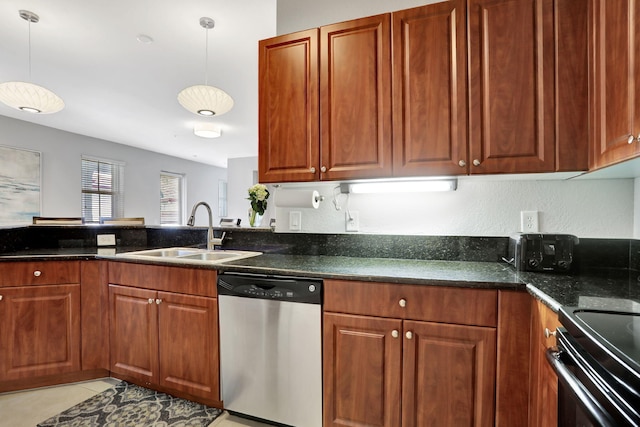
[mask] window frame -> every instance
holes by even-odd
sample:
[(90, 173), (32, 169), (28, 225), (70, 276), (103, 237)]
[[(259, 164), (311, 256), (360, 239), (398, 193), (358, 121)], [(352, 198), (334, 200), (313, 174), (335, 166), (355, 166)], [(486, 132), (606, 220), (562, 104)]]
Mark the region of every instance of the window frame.
[[(80, 174), (81, 182), (81, 216), (85, 224), (100, 224), (100, 218), (113, 218), (124, 217), (124, 176), (125, 162), (85, 155), (81, 155), (81, 170)], [(97, 219), (93, 214), (91, 217), (86, 216), (85, 205), (85, 195), (95, 195), (99, 197), (108, 196), (111, 200), (110, 213), (102, 212), (102, 202), (99, 200), (97, 205), (98, 213)], [(108, 165), (111, 169), (109, 176), (111, 181), (109, 190), (100, 188), (100, 165)], [(84, 162), (89, 162), (97, 165), (98, 175), (98, 189), (90, 188), (93, 184), (93, 175), (91, 184), (86, 181), (89, 177), (88, 172), (90, 169)]]
[[(161, 226), (176, 226), (183, 225), (186, 217), (186, 174), (161, 170), (160, 173), (160, 219), (159, 221)], [(178, 217), (177, 222), (169, 222), (167, 223), (163, 222), (163, 204), (162, 181), (163, 176), (179, 179), (178, 190), (178, 199), (177, 203), (178, 213)]]

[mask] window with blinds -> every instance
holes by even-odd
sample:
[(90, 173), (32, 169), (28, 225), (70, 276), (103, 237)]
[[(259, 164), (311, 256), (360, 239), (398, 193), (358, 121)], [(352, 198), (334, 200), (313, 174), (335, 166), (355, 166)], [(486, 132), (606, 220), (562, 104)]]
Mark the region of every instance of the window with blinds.
[(160, 221), (161, 225), (178, 225), (182, 224), (184, 215), (183, 190), (183, 175), (166, 172), (161, 172), (160, 179), (160, 187), (161, 191), (160, 200)]
[(85, 223), (99, 223), (100, 218), (118, 218), (124, 216), (124, 164), (116, 161), (82, 157), (81, 161), (82, 215)]

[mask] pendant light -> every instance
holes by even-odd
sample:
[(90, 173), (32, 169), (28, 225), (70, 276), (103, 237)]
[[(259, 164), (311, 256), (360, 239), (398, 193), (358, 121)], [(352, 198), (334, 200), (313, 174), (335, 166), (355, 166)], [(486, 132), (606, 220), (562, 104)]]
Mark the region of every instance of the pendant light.
[[(0, 83), (0, 101), (13, 108), (30, 113), (48, 114), (57, 112), (63, 109), (65, 105), (61, 98), (54, 93), (45, 88), (32, 83), (16, 81)], [(39, 23), (39, 16), (32, 12), (25, 10), (19, 10), (19, 16), (28, 22), (29, 35), (28, 58), (29, 80), (31, 80), (31, 23)]]
[(178, 100), (181, 105), (189, 111), (202, 116), (219, 116), (229, 111), (233, 107), (234, 101), (224, 90), (211, 86), (207, 85), (208, 47), (208, 30), (214, 28), (215, 22), (210, 18), (206, 17), (202, 17), (199, 22), (201, 27), (205, 28), (206, 32), (205, 67), (205, 84), (192, 86), (184, 89), (178, 95)]

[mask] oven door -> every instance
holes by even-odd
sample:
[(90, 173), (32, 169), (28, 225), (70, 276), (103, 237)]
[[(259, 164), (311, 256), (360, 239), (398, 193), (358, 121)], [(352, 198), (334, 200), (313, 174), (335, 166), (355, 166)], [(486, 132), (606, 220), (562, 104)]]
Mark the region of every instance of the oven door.
[(593, 426), (640, 426), (636, 411), (620, 394), (617, 389), (620, 385), (620, 380), (612, 376), (598, 363), (562, 328), (558, 328), (558, 349), (547, 349), (547, 359), (558, 375), (558, 427)]

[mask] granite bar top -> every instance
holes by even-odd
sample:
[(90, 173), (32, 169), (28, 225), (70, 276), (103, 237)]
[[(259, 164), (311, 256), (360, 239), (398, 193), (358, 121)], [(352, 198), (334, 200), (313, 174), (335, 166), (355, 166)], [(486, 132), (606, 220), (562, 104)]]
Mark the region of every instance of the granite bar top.
[[(255, 257), (218, 264), (189, 265), (189, 267), (217, 269), (222, 272), (231, 272), (368, 281), (404, 284), (485, 288), (527, 291), (555, 311), (562, 306), (579, 306), (585, 308), (637, 311), (640, 306), (640, 272), (633, 270), (619, 269), (584, 271), (574, 275), (516, 272), (512, 266), (499, 262), (425, 260), (313, 255), (289, 255), (268, 253)], [(67, 260), (105, 259), (132, 262), (117, 255), (122, 253), (149, 248), (131, 247), (112, 248), (82, 248), (34, 249), (0, 254), (0, 261)], [(162, 260), (153, 259), (142, 264), (163, 264)]]

